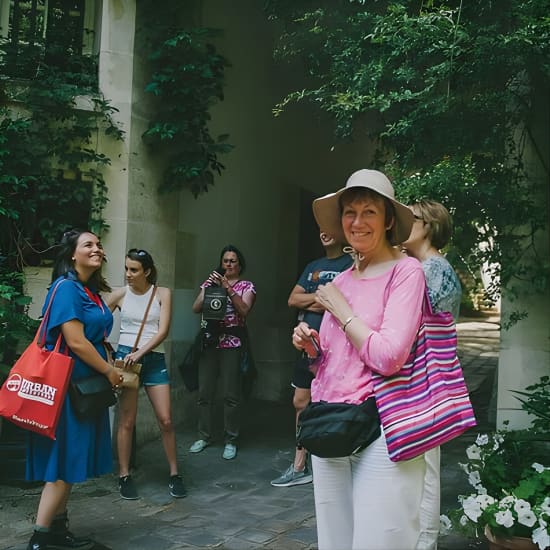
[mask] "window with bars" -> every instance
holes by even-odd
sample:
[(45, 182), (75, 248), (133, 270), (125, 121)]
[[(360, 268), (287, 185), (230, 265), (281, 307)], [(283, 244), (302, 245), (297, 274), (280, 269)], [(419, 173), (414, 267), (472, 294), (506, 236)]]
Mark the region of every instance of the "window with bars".
[(39, 69), (41, 63), (62, 68), (67, 66), (76, 56), (93, 53), (93, 42), (95, 11), (95, 2), (91, 0), (1, 0), (0, 16), (1, 54), (2, 72), (13, 77), (32, 78)]

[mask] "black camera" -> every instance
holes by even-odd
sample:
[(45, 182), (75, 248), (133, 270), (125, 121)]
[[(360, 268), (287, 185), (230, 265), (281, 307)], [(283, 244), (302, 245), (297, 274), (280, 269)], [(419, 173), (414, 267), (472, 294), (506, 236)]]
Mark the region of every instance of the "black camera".
[[(223, 287), (213, 284), (204, 288), (204, 299), (202, 309), (202, 315), (203, 319), (220, 321), (224, 318), (227, 310), (227, 305), (228, 301), (227, 292)], [(216, 268), (214, 271), (223, 276), (225, 273), (225, 269), (221, 268)]]

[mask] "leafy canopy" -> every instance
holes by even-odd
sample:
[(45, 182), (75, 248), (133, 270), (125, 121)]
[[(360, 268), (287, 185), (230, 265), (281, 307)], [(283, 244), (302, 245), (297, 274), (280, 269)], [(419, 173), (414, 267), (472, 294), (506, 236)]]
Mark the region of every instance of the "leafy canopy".
[[(359, 139), (369, 144), (373, 165), (392, 175), (399, 197), (408, 202), (428, 197), (443, 202), (453, 214), (456, 227), (454, 250), (472, 272), (484, 261), (497, 265), (489, 295), (495, 298), (500, 280), (513, 300), (527, 282), (533, 292), (544, 292), (549, 286), (550, 265), (546, 251), (540, 249), (538, 235), (548, 228), (548, 205), (543, 182), (526, 173), (525, 152), (531, 150), (548, 173), (548, 134), (540, 135), (541, 121), (548, 117), (548, 107), (542, 99), (550, 88), (550, 4), (548, 0), (453, 1), (361, 0), (317, 1), (307, 0), (271, 0), (266, 3), (267, 14), (281, 29), (274, 52), (277, 60), (303, 64), (304, 78), (273, 110), (279, 117), (291, 103), (309, 101), (333, 124), (335, 141)], [(525, 312), (515, 312), (509, 323), (522, 317)]]

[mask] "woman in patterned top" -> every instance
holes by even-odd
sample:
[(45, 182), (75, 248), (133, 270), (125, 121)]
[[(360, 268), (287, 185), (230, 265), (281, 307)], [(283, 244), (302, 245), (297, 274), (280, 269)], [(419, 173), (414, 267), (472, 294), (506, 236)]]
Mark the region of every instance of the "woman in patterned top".
[[(219, 376), (222, 377), (224, 393), (224, 445), (223, 458), (229, 460), (235, 458), (237, 451), (236, 443), (239, 433), (239, 408), (241, 400), (241, 353), (246, 342), (246, 318), (255, 303), (256, 291), (253, 283), (240, 278), (246, 267), (245, 258), (235, 246), (227, 245), (220, 252), (220, 267), (213, 271), (204, 282), (192, 308), (195, 313), (202, 313), (206, 288), (213, 285), (222, 286), (227, 292), (227, 309), (223, 320), (219, 321), (216, 332), (203, 347), (199, 367), (199, 393), (198, 397), (199, 417), (199, 439), (188, 449), (192, 453), (198, 453), (204, 450), (211, 442), (212, 429), (211, 425), (215, 392)], [(211, 337), (213, 332), (209, 326)]]
[[(430, 200), (422, 200), (410, 206), (415, 218), (412, 230), (408, 240), (403, 245), (408, 255), (417, 258), (421, 263), (425, 275), (428, 292), (434, 312), (450, 311), (456, 322), (459, 312), (462, 289), (458, 278), (453, 268), (440, 251), (449, 242), (452, 232), (452, 221), (448, 210), (438, 202)], [(426, 471), (423, 497), (420, 509), (421, 531), (420, 546), (417, 548), (433, 549), (437, 548), (440, 519), (440, 450), (438, 446), (425, 453)]]
[(450, 239), (452, 232), (452, 220), (448, 211), (441, 203), (431, 200), (422, 200), (410, 206), (415, 218), (415, 222), (409, 238), (403, 245), (408, 255), (415, 257), (421, 262), (425, 275), (430, 299), (434, 312), (446, 311), (451, 312), (456, 322), (458, 317), (462, 291), (460, 282), (453, 268), (440, 251), (446, 246)]

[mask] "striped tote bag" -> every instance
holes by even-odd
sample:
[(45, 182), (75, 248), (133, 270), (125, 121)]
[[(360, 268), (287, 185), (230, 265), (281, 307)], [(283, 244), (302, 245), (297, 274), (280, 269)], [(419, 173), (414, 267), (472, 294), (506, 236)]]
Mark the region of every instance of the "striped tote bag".
[(416, 341), (405, 364), (394, 376), (383, 376), (373, 372), (374, 392), (390, 458), (394, 462), (411, 459), (460, 435), (467, 429), (477, 424), (457, 354), (457, 338), (455, 321), (450, 313), (433, 313), (427, 291), (424, 297), (422, 319)]

